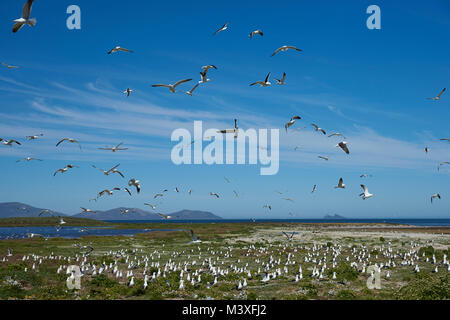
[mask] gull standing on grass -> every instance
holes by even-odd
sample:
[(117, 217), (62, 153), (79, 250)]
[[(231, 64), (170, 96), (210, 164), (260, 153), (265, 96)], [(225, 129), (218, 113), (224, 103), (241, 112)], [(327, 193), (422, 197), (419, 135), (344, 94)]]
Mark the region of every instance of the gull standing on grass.
[(27, 0), (27, 1), (23, 7), (22, 12), (22, 17), (18, 19), (15, 19), (14, 22), (16, 22), (13, 27), (12, 32), (15, 33), (18, 31), (26, 24), (32, 27), (36, 25), (36, 21), (37, 22), (35, 18), (30, 19), (31, 9), (32, 11), (32, 5), (34, 0)]

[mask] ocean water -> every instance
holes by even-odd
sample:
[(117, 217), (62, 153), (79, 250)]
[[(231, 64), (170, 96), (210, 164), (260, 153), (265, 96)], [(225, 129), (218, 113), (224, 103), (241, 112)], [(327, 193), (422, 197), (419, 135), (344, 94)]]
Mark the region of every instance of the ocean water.
[[(0, 227), (0, 239), (15, 239), (28, 238), (27, 233), (32, 233), (39, 234), (47, 238), (59, 237), (64, 238), (79, 238), (86, 235), (105, 236), (132, 236), (138, 233), (143, 233), (155, 231), (183, 231), (179, 229), (116, 229), (108, 227), (64, 227), (57, 231), (55, 227)], [(88, 232), (81, 232), (84, 228)]]
[[(344, 219), (255, 219), (255, 221), (261, 223), (266, 222), (304, 223), (381, 223), (398, 224), (418, 226), (450, 226), (450, 219), (353, 219), (348, 218)], [(191, 220), (183, 220), (178, 220), (108, 220), (108, 222), (119, 223), (177, 223), (184, 224), (207, 223), (251, 223), (254, 221), (250, 219), (225, 219), (203, 220), (199, 219)]]

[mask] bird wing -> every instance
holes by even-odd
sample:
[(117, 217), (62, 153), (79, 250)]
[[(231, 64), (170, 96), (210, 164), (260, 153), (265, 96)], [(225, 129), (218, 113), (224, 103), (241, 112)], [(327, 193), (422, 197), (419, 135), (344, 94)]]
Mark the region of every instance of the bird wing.
[(341, 186), (343, 185), (343, 178), (340, 178), (339, 181), (338, 185)]
[(180, 84), (186, 82), (193, 80), (191, 79), (183, 79), (185, 80), (181, 80), (177, 82), (173, 85), (173, 89), (174, 88)]
[(112, 171), (118, 167), (119, 166), (121, 165), (119, 164), (116, 165), (107, 171), (107, 173), (111, 172)]
[(170, 88), (171, 86), (170, 85), (160, 84), (154, 84), (156, 85), (152, 85), (152, 87), (165, 87)]
[(260, 84), (261, 85), (265, 83), (262, 81), (259, 81), (255, 82), (249, 85), (252, 86), (256, 84)]
[(266, 77), (265, 79), (265, 83), (267, 83), (271, 72), (269, 72)]
[(273, 56), (280, 51), (283, 47), (281, 47), (276, 50), (275, 51), (271, 56)]
[(447, 89), (445, 87), (438, 95), (437, 97), (440, 97), (442, 93)]
[(65, 138), (61, 140), (55, 145), (58, 146), (63, 142), (69, 139)]
[(320, 128), (315, 124), (310, 124), (317, 130)]
[(365, 194), (366, 192), (367, 194), (368, 190), (365, 185), (361, 184), (361, 188), (362, 188)]
[(302, 51), (302, 50), (297, 48), (293, 46), (287, 46), (288, 49), (293, 49), (297, 51)]
[(125, 190), (131, 197), (131, 193), (129, 189), (127, 188), (125, 188)]
[(191, 94), (199, 85), (198, 83), (190, 90)]
[(118, 50), (126, 52), (133, 53), (133, 51), (123, 48), (119, 48)]
[(25, 24), (18, 22), (14, 24), (13, 27), (12, 32), (15, 33), (20, 30), (23, 26)]
[(29, 19), (31, 13), (32, 5), (34, 0), (27, 0), (27, 1), (24, 6), (22, 12), (22, 18), (27, 19)]

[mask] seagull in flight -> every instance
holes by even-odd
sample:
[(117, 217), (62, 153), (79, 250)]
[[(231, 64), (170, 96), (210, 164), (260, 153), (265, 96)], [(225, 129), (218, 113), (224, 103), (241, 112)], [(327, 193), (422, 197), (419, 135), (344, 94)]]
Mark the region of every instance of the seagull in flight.
[(278, 85), (284, 85), (285, 83), (286, 74), (284, 71), (282, 78), (280, 79), (275, 78), (275, 81), (276, 79)]
[(73, 165), (69, 165), (71, 164), (67, 165), (63, 168), (60, 168), (55, 171), (54, 175), (55, 177), (58, 172), (63, 173), (67, 172), (70, 169), (77, 167), (78, 166)]
[(427, 147), (424, 148), (425, 153), (427, 153), (431, 150)]
[(195, 86), (188, 91), (185, 91), (183, 92), (190, 96), (193, 96), (193, 92), (199, 85), (199, 84), (198, 82)]
[(236, 197), (239, 197), (239, 195), (234, 189), (233, 191)]
[(362, 196), (363, 201), (364, 200), (369, 198), (373, 196), (373, 194), (370, 194), (367, 187), (365, 185), (361, 184), (361, 188), (363, 189), (363, 193), (362, 193), (358, 196)]
[(267, 209), (271, 210), (271, 205), (266, 204), (266, 205), (263, 206), (263, 208), (267, 208)]
[(98, 198), (104, 195), (104, 194), (113, 195), (113, 191), (120, 190), (120, 188), (116, 187), (110, 190), (108, 189), (103, 190), (98, 193), (97, 198)]
[(446, 91), (446, 88), (444, 88), (436, 97), (428, 98), (426, 99), (431, 100), (437, 101), (440, 100), (440, 96)]
[(82, 213), (94, 213), (97, 211), (93, 211), (93, 210), (82, 207), (79, 207), (82, 209)]
[(52, 215), (53, 215), (53, 212), (51, 210), (47, 209), (43, 209), (39, 214), (39, 216), (44, 215), (42, 214), (48, 213)]
[(185, 80), (181, 80), (172, 85), (172, 84), (167, 85), (163, 84), (156, 84), (151, 86), (154, 87), (164, 87), (169, 88), (169, 90), (173, 93), (177, 92), (176, 91), (175, 88), (182, 83), (187, 82), (193, 80), (191, 79), (183, 79)]
[(26, 24), (32, 27), (36, 25), (36, 21), (37, 22), (35, 18), (31, 19), (30, 18), (32, 7), (33, 1), (35, 0), (27, 0), (27, 1), (23, 7), (22, 12), (22, 17), (14, 20), (15, 23), (13, 27), (12, 32), (15, 33), (17, 32)]
[(359, 176), (361, 177), (359, 178), (372, 177), (372, 175), (370, 174), (363, 174)]
[(128, 98), (130, 96), (131, 92), (135, 91), (129, 88), (127, 88), (124, 92), (123, 90), (123, 94), (126, 94)]
[(5, 63), (1, 63), (1, 65), (2, 65), (9, 69), (14, 69), (21, 68), (19, 66), (15, 66), (6, 64)]
[(271, 56), (273, 56), (277, 53), (281, 51), (288, 51), (286, 50), (291, 49), (301, 52), (302, 50), (297, 48), (293, 46), (289, 46), (285, 45), (281, 47), (276, 50), (275, 51)]
[(218, 130), (217, 133), (220, 133), (224, 134), (229, 133), (234, 133), (234, 138), (237, 138), (238, 136), (238, 131), (239, 129), (237, 123), (237, 119), (234, 119), (234, 129), (230, 129)]
[(340, 188), (345, 189), (345, 184), (343, 183), (343, 179), (342, 176), (339, 180), (338, 185), (333, 188), (337, 189), (335, 188)]
[(320, 156), (318, 156), (318, 158), (328, 161), (330, 159), (328, 157)]
[(266, 77), (263, 83), (263, 81), (257, 81), (249, 85), (252, 86), (258, 84), (263, 87), (266, 87), (271, 85), (271, 84), (268, 80), (271, 73), (272, 72), (269, 72)]
[(133, 53), (133, 51), (123, 48), (119, 46), (116, 46), (116, 47), (112, 49), (108, 52), (106, 53), (109, 54), (114, 53), (120, 51), (124, 52)]
[(34, 160), (39, 161), (43, 161), (43, 160), (35, 158), (27, 157), (26, 158), (20, 159), (15, 162), (19, 162), (23, 160), (28, 162)]
[(131, 196), (132, 196), (131, 192), (126, 186), (124, 189), (125, 193), (126, 192)]
[(219, 195), (216, 193), (210, 192), (211, 197), (212, 196), (216, 196), (214, 197), (219, 198)]
[(325, 130), (319, 127), (315, 124), (310, 124), (314, 127), (315, 131), (319, 131), (323, 133), (325, 136), (326, 134)]
[(344, 141), (343, 142), (339, 142), (336, 146), (336, 147), (340, 147), (346, 154), (349, 154), (350, 153), (347, 144), (348, 146), (348, 143)]
[(263, 36), (263, 34), (262, 30), (258, 29), (254, 31), (253, 31), (249, 34), (249, 38), (252, 39), (252, 37), (258, 34), (261, 36)]
[(156, 199), (158, 197), (162, 197), (163, 195), (163, 193), (159, 193), (155, 194), (153, 198)]
[(56, 145), (57, 146), (59, 146), (62, 142), (67, 141), (71, 143), (76, 143), (80, 146), (79, 147), (81, 151), (81, 146), (78, 140), (71, 138), (64, 138), (60, 140)]
[(449, 141), (450, 143), (450, 139), (448, 138), (443, 138), (439, 140), (444, 141)]
[(216, 34), (225, 30), (226, 30), (229, 23), (230, 22), (226, 22), (221, 28), (216, 31), (215, 31), (213, 35), (217, 35)]
[(338, 132), (336, 133), (331, 134), (327, 137), (339, 136), (344, 137), (342, 138), (346, 139), (346, 137), (340, 133)]
[[(213, 65), (205, 65), (207, 66), (202, 66), (203, 71), (201, 72), (200, 73), (201, 77), (201, 81), (197, 82), (200, 84), (201, 83), (209, 82), (211, 80), (207, 78), (207, 73), (209, 69), (214, 68), (212, 69), (217, 69), (217, 67)], [(191, 90), (193, 90), (192, 88)]]
[(13, 139), (7, 140), (0, 138), (0, 141), (3, 145), (12, 146), (13, 144), (14, 143), (18, 145), (21, 145), (21, 143)]
[(140, 185), (140, 181), (135, 179), (136, 178), (133, 178), (129, 180), (128, 183), (129, 186), (133, 186), (136, 187), (137, 193), (140, 193), (141, 186)]
[(316, 190), (317, 185), (314, 185), (312, 190), (311, 193), (314, 193)]
[(439, 193), (437, 193), (431, 196), (431, 203), (433, 203), (433, 199), (436, 198), (441, 199), (441, 197)]
[(144, 205), (150, 206), (152, 209), (153, 210), (157, 209), (156, 208), (156, 206), (148, 203), (144, 203)]
[(104, 175), (109, 176), (110, 174), (117, 173), (124, 178), (124, 176), (120, 171), (116, 169), (120, 164), (115, 165), (115, 166), (108, 170), (104, 170), (100, 168), (98, 168), (94, 165), (92, 165), (92, 167), (97, 169), (101, 171)]
[(160, 213), (156, 213), (160, 216), (161, 216), (161, 218), (165, 220), (173, 218), (173, 216), (168, 215)]
[(294, 115), (290, 120), (290, 121), (285, 124), (285, 128), (287, 133), (287, 129), (293, 125), (294, 125), (295, 121), (296, 120), (302, 119), (301, 118), (301, 117), (297, 115)]
[(440, 163), (438, 167), (438, 172), (440, 170), (440, 166), (447, 165), (445, 164), (450, 164), (450, 162), (446, 161), (441, 163)]
[(120, 146), (124, 143), (122, 142), (120, 143), (114, 147), (110, 147), (100, 148), (97, 149), (104, 150), (108, 150), (113, 152), (125, 150), (128, 150), (128, 148), (120, 148)]
[(41, 136), (43, 136), (43, 134), (37, 134), (39, 135), (27, 136), (25, 137), (29, 140), (35, 140), (39, 138)]

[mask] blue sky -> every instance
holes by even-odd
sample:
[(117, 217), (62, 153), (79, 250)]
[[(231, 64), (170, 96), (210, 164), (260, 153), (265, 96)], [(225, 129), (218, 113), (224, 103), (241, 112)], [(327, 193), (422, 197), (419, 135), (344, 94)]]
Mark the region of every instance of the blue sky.
[[(449, 56), (450, 8), (448, 1), (307, 1), (249, 2), (173, 1), (165, 3), (153, 1), (103, 1), (34, 1), (32, 16), (38, 20), (34, 28), (26, 26), (15, 35), (11, 31), (13, 20), (19, 17), (25, 1), (2, 1), (0, 13), (1, 62), (23, 67), (15, 70), (0, 68), (0, 137), (18, 139), (23, 145), (0, 148), (2, 179), (0, 183), (0, 202), (18, 201), (71, 214), (79, 212), (80, 206), (101, 210), (121, 206), (145, 208), (144, 202), (156, 203), (162, 212), (190, 209), (206, 210), (227, 218), (288, 218), (291, 211), (298, 218), (316, 218), (335, 213), (354, 218), (450, 217), (449, 169), (436, 170), (439, 162), (450, 161), (450, 144), (438, 139), (449, 137), (450, 96), (447, 91), (438, 102), (425, 100), (449, 86), (450, 72)], [(236, 117), (241, 128), (280, 128), (280, 170), (276, 176), (259, 176), (259, 165), (173, 165), (169, 153), (176, 143), (170, 141), (171, 132), (177, 128), (192, 129), (193, 120), (202, 120), (205, 128), (230, 128)], [(201, 65), (214, 64), (219, 68), (208, 72), (211, 81), (197, 88), (193, 97), (150, 86), (156, 83), (172, 83), (185, 78), (193, 78), (182, 90), (190, 89), (200, 78)], [(142, 193), (131, 197), (122, 192), (90, 202), (101, 189), (124, 186), (131, 176), (142, 181)], [(329, 133), (342, 132), (350, 144), (350, 157), (333, 146), (340, 140), (314, 133), (310, 123), (317, 123)], [(81, 7), (81, 30), (68, 30), (66, 8), (74, 3)], [(381, 7), (381, 30), (368, 30), (366, 9), (371, 3)], [(104, 176), (90, 165), (107, 169), (118, 163), (126, 176)], [(293, 127), (306, 127), (300, 132), (284, 132), (283, 126), (295, 113), (303, 117)], [(130, 150), (114, 154), (96, 148), (123, 142)], [(70, 144), (54, 147), (62, 137), (76, 138), (82, 143), (83, 151)], [(249, 87), (250, 83), (262, 79), (272, 71), (272, 87)], [(281, 45), (293, 45), (303, 49), (301, 53), (289, 51), (269, 57)], [(374, 197), (364, 201), (358, 197), (361, 182), (366, 184)], [(53, 171), (70, 163), (81, 167), (53, 178)], [(118, 45), (133, 50), (134, 54), (120, 53), (106, 55), (107, 51)], [(43, 162), (15, 163), (25, 155), (40, 158)], [(166, 188), (170, 191), (163, 199), (155, 202), (152, 195)], [(278, 77), (287, 72), (286, 86), (277, 86), (273, 78)], [(265, 35), (249, 40), (248, 33), (261, 28)], [(25, 136), (43, 132), (42, 140), (26, 141)], [(341, 176), (348, 187), (344, 190), (333, 189)], [(429, 197), (438, 191), (443, 199), (430, 204)], [(228, 29), (213, 37), (213, 32), (228, 21)], [(122, 93), (128, 86), (136, 91), (128, 99)], [(331, 156), (328, 162), (318, 159), (318, 154)], [(265, 203), (272, 204), (271, 213), (262, 208)], [(210, 191), (220, 193), (220, 199), (209, 196)], [(371, 173), (372, 177), (360, 179), (361, 173)], [(179, 195), (172, 191), (176, 186), (182, 191)], [(315, 183), (318, 192), (310, 194)], [(294, 202), (285, 201), (282, 197), (290, 197)], [(422, 150), (430, 146), (429, 155)], [(281, 197), (274, 190), (285, 192)], [(236, 199), (233, 190), (241, 195)]]

